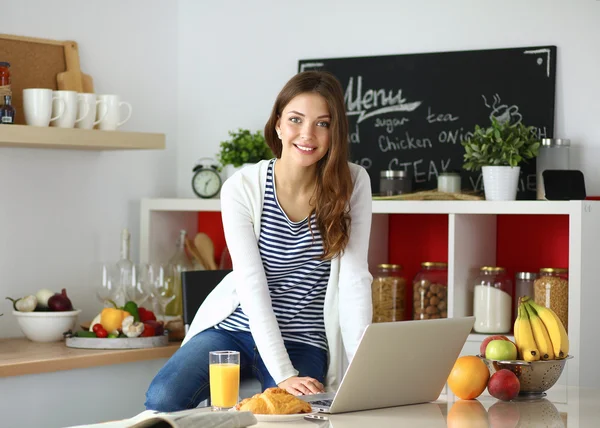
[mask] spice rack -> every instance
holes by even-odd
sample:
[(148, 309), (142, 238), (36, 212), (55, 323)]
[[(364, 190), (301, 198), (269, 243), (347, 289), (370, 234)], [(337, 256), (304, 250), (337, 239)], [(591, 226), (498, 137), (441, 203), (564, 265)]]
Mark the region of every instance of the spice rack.
[(149, 133), (114, 131), (88, 130), (73, 128), (69, 129), (52, 127), (38, 127), (23, 125), (1, 125), (0, 130), (0, 147), (44, 148), (51, 149), (94, 150), (127, 150), (142, 149), (161, 150), (165, 148), (165, 134)]
[[(572, 354), (576, 357), (569, 361), (559, 383), (577, 386), (587, 386), (600, 383), (593, 356), (600, 347), (600, 338), (595, 332), (597, 305), (599, 299), (597, 283), (597, 256), (600, 252), (600, 201), (372, 201), (373, 215), (369, 253), (369, 265), (373, 273), (379, 263), (399, 263), (407, 268), (423, 261), (448, 261), (448, 317), (458, 317), (470, 314), (469, 285), (481, 266), (507, 264), (515, 270), (523, 270), (516, 264), (533, 256), (538, 242), (545, 248), (553, 246), (549, 263), (555, 260), (565, 261), (569, 270), (569, 334)], [(178, 199), (143, 199), (141, 205), (140, 257), (143, 262), (164, 259), (180, 228), (184, 228), (191, 234), (222, 229), (217, 216), (206, 216), (220, 211), (220, 200)], [(481, 342), (486, 335), (470, 334), (463, 349), (462, 354), (477, 354)], [(415, 275), (405, 268), (406, 278), (410, 281)], [(566, 403), (566, 397), (553, 397), (549, 391), (549, 397)], [(198, 219), (212, 218), (209, 224)]]

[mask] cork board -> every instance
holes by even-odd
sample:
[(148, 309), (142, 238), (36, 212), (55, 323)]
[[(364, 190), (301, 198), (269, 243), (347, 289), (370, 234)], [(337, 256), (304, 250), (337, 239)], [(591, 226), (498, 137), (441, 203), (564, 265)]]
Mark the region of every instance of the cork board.
[(12, 93), (12, 103), (16, 111), (15, 124), (25, 124), (22, 102), (22, 91), (26, 88), (45, 88), (57, 90), (57, 74), (66, 71), (66, 66), (64, 46), (64, 42), (60, 41), (0, 34), (0, 62), (6, 61), (12, 64), (10, 68)]

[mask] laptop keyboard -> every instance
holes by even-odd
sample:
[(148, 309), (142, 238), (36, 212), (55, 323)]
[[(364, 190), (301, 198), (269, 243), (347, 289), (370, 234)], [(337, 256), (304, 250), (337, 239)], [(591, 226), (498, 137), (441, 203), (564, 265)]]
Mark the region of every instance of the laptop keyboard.
[(323, 400), (311, 401), (310, 404), (313, 405), (328, 407), (331, 406), (333, 400), (331, 399), (325, 399), (327, 400)]

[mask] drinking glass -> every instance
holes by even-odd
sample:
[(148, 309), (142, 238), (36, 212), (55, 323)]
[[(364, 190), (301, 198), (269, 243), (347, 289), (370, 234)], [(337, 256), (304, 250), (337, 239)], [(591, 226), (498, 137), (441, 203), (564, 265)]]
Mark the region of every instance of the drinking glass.
[(116, 271), (113, 265), (108, 263), (104, 263), (94, 268), (94, 275), (93, 282), (95, 285), (95, 297), (106, 307), (114, 307), (110, 302), (115, 300), (117, 293)]
[(149, 277), (148, 290), (153, 301), (153, 310), (155, 303), (159, 310), (155, 312), (158, 316), (162, 315), (163, 321), (165, 318), (166, 307), (169, 303), (174, 300), (176, 296), (170, 292), (168, 282), (169, 277), (172, 276), (168, 265), (158, 264), (153, 264), (149, 266)]
[(149, 287), (149, 269), (148, 265), (142, 264), (138, 264), (133, 267), (131, 276), (129, 280), (125, 285), (125, 295), (127, 300), (135, 302), (138, 306), (142, 306), (147, 301), (151, 294), (147, 291)]
[(213, 411), (220, 411), (229, 410), (235, 406), (238, 400), (239, 393), (240, 371), (240, 353), (236, 351), (214, 351), (209, 353), (209, 374), (211, 405)]

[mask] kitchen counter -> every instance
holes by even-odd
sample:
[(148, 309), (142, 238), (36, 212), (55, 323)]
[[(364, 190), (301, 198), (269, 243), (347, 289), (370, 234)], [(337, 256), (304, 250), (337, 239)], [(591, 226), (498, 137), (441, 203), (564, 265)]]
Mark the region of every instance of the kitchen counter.
[(168, 346), (143, 349), (115, 350), (98, 350), (69, 348), (65, 346), (64, 342), (42, 343), (32, 342), (25, 338), (11, 338), (7, 339), (0, 339), (0, 378), (5, 377), (44, 373), (109, 365), (168, 358), (180, 347), (180, 342), (171, 342)]

